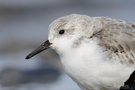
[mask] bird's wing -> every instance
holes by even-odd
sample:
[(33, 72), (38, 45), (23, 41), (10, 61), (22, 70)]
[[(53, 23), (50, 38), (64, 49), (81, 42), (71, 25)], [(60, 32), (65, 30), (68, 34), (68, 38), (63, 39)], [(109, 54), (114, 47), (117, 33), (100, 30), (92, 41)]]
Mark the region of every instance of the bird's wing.
[(106, 51), (110, 52), (111, 59), (112, 58), (117, 57), (120, 62), (127, 65), (135, 65), (135, 25), (133, 24), (118, 21), (117, 23), (108, 23), (107, 25), (103, 26), (102, 30), (94, 35), (99, 38), (101, 42), (100, 43), (101, 46), (105, 47)]

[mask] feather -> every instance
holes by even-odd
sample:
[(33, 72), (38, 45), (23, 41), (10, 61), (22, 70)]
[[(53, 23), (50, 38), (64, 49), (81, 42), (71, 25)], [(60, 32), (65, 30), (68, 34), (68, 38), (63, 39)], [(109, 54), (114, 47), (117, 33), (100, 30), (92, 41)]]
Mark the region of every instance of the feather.
[(108, 53), (109, 51), (109, 54), (111, 58), (111, 61), (114, 57), (119, 58), (115, 60), (119, 60), (120, 63), (125, 64), (131, 66), (131, 65), (135, 65), (135, 25), (128, 23), (127, 23), (123, 21), (114, 21), (114, 22), (110, 20), (111, 21), (106, 20), (102, 20), (105, 21), (102, 24), (103, 28), (98, 32), (96, 34), (92, 34), (100, 40), (100, 45), (105, 48)]

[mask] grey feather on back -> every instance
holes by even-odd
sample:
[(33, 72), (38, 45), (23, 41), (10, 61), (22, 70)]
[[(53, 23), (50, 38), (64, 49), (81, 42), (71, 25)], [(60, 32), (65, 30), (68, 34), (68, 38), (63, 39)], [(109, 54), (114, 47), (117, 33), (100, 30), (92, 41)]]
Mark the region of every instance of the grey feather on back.
[(106, 51), (110, 52), (109, 54), (111, 58), (115, 57), (120, 58), (117, 60), (121, 60), (119, 62), (123, 64), (132, 65), (130, 64), (134, 65), (135, 63), (135, 25), (120, 21), (116, 21), (118, 22), (107, 22), (107, 24), (102, 23), (104, 24), (102, 30), (99, 30), (101, 31), (93, 35), (96, 37), (100, 39), (100, 45), (106, 49)]

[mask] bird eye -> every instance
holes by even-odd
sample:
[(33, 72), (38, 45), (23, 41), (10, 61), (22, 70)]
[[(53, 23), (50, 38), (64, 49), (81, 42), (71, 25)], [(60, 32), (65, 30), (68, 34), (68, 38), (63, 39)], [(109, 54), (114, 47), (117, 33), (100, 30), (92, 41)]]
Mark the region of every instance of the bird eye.
[(64, 34), (65, 30), (61, 30), (60, 29), (59, 34), (63, 35), (61, 34)]

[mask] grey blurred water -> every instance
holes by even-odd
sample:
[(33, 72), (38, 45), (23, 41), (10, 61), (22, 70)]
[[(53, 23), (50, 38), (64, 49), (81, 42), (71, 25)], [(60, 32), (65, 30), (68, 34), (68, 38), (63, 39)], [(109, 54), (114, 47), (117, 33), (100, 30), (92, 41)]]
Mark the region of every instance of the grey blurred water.
[[(6, 68), (11, 68), (20, 70), (33, 70), (38, 68), (41, 66), (45, 68), (46, 66), (58, 71), (61, 74), (55, 78), (57, 79), (53, 81), (48, 83), (44, 83), (32, 82), (25, 84), (14, 85), (10, 86), (11, 81), (10, 83), (9, 81), (9, 86), (6, 86), (0, 85), (0, 90), (64, 90), (62, 89), (71, 90), (79, 90), (79, 87), (66, 75), (62, 73), (61, 64), (57, 55), (54, 51), (50, 50), (48, 50), (35, 57), (28, 61), (24, 59), (27, 54), (47, 39), (48, 33), (48, 25), (55, 19), (64, 15), (73, 14), (71, 13), (85, 14), (91, 16), (106, 16), (114, 18), (119, 19), (125, 20), (129, 22), (135, 22), (135, 11), (134, 13), (135, 5), (135, 1), (133, 0), (20, 0), (0, 0), (0, 74), (4, 72), (1, 71), (6, 70)], [(10, 75), (6, 77), (10, 79)], [(7, 73), (6, 75), (12, 73)]]

